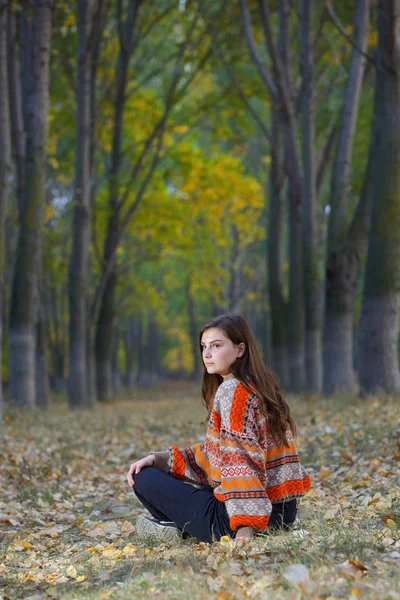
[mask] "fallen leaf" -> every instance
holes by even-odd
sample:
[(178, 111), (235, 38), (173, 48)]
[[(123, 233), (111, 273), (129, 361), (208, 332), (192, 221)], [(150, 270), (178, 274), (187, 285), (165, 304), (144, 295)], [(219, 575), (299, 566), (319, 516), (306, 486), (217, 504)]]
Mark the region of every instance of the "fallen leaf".
[(124, 552), (122, 553), (129, 555), (137, 551), (137, 547), (132, 545), (133, 544), (129, 544), (125, 546), (122, 551)]
[(77, 577), (77, 571), (75, 567), (71, 565), (66, 569), (66, 573), (67, 577), (76, 579), (75, 578)]
[(114, 544), (111, 544), (104, 549), (102, 553), (102, 556), (108, 558), (117, 559), (122, 557), (123, 556), (123, 552), (117, 548), (116, 548)]
[(359, 569), (363, 571), (367, 571), (368, 569), (368, 567), (367, 567), (357, 559), (349, 559), (349, 563), (353, 565)]

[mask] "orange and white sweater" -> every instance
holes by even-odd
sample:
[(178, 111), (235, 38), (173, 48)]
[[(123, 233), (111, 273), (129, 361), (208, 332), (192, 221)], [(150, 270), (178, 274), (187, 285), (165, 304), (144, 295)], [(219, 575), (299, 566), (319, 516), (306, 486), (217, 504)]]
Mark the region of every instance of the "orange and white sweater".
[(260, 411), (258, 398), (236, 379), (224, 380), (217, 390), (208, 424), (205, 442), (181, 450), (174, 446), (165, 451), (152, 453), (155, 457), (155, 467), (166, 472), (179, 479), (213, 488), (213, 493), (218, 500), (225, 502), (232, 530), (247, 526), (260, 530), (266, 530), (273, 504), (304, 495), (311, 488), (311, 480), (300, 463), (293, 437), (289, 429), (287, 433), (288, 446), (276, 442), (268, 427), (268, 421)]

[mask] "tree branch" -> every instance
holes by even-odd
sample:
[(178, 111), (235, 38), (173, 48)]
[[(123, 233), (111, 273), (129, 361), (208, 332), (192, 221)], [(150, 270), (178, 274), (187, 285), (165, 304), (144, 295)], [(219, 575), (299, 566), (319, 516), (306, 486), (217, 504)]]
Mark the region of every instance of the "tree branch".
[(346, 31), (340, 22), (336, 14), (332, 5), (331, 0), (325, 0), (325, 6), (328, 13), (332, 21), (336, 27), (343, 36), (355, 49), (371, 63), (376, 66), (377, 66), (376, 60), (371, 56), (363, 51), (356, 43)]
[(247, 0), (240, 0), (240, 6), (245, 37), (246, 39), (250, 54), (263, 82), (274, 100), (278, 99), (278, 91), (274, 82), (271, 80), (263, 66), (257, 50), (253, 34), (250, 16), (247, 3)]

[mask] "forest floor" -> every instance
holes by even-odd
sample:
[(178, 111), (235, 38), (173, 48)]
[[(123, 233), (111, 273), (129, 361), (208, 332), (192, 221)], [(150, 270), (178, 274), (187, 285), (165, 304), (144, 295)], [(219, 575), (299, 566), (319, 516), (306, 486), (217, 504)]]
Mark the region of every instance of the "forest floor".
[(205, 545), (191, 539), (172, 545), (142, 541), (135, 536), (135, 518), (145, 512), (128, 487), (126, 476), (130, 463), (152, 450), (163, 449), (172, 443), (182, 447), (200, 441), (206, 426), (200, 422), (206, 417), (197, 391), (189, 386), (171, 385), (157, 391), (136, 393), (135, 398), (97, 407), (90, 411), (70, 412), (60, 399), (48, 412), (22, 413), (6, 412), (5, 422), (0, 428), (0, 599), (117, 599), (168, 598), (233, 600), (243, 598), (270, 600), (310, 598), (314, 599), (361, 598), (400, 600), (400, 401), (388, 398), (317, 400), (313, 398), (288, 398), (300, 432), (297, 441), (301, 459), (312, 478), (313, 487), (301, 503), (295, 529), (291, 532), (269, 534), (255, 539), (241, 549), (228, 540)]

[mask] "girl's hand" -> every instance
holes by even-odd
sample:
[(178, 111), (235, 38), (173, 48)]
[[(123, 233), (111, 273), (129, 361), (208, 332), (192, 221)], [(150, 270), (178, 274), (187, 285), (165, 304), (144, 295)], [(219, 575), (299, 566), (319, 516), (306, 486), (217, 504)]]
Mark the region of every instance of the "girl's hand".
[(128, 483), (132, 488), (134, 485), (134, 474), (141, 472), (142, 468), (152, 466), (154, 465), (155, 458), (153, 455), (149, 455), (131, 464), (127, 476)]

